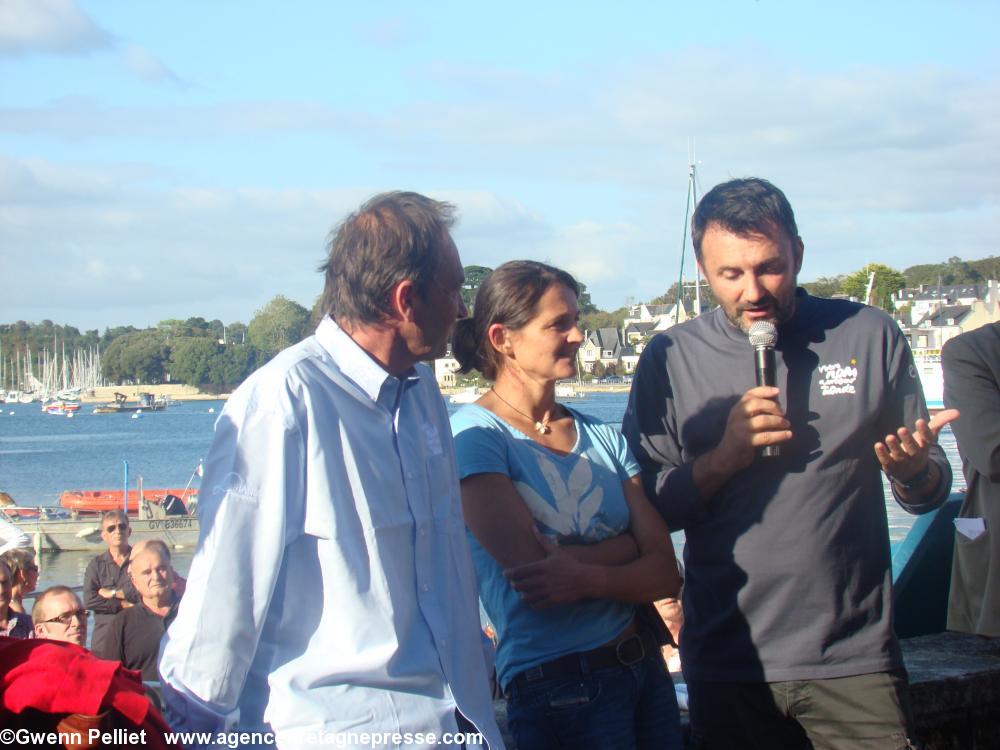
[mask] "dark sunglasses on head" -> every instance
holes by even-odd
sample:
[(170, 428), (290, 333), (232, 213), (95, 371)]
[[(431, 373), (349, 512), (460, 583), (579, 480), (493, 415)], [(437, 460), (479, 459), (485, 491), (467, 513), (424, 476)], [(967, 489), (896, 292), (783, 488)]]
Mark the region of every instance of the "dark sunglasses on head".
[(123, 531), (129, 528), (127, 523), (119, 523), (117, 524), (108, 526), (104, 529), (109, 533), (112, 533), (116, 530)]
[(57, 623), (56, 622), (68, 627), (71, 623), (73, 618), (76, 618), (82, 622), (86, 622), (88, 614), (87, 610), (81, 609), (79, 610), (69, 611), (52, 618), (43, 621), (39, 624)]

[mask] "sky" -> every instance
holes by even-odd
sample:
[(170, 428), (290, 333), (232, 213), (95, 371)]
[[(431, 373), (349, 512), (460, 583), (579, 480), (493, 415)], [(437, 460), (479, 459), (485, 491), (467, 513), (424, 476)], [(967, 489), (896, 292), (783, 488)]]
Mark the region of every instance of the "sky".
[(732, 177), (759, 175), (782, 187), (792, 203), (806, 248), (800, 281), (848, 273), (874, 261), (897, 267), (1000, 254), (1000, 3), (951, 0), (817, 3), (810, 0), (703, 0), (699, 3), (651, 2), (273, 2), (235, 1), (148, 3), (87, 0), (0, 0), (0, 322), (51, 320), (85, 330), (193, 317), (246, 322), (278, 293), (311, 308), (323, 287), (319, 267), (331, 228), (372, 194), (391, 189), (413, 190), (456, 204), (460, 219), (453, 233), (464, 263), (491, 266), (525, 257), (564, 266), (586, 284), (596, 305), (607, 310), (658, 296), (677, 280), (686, 244), (685, 276), (694, 278), (690, 241), (684, 242), (690, 163), (695, 161), (697, 195)]

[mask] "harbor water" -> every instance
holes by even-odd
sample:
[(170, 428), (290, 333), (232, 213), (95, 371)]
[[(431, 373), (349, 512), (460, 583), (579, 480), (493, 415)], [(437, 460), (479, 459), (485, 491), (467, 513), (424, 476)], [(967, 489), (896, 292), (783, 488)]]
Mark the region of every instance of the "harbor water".
[[(148, 412), (135, 419), (129, 414), (94, 414), (87, 404), (72, 418), (44, 414), (38, 404), (0, 404), (0, 489), (9, 493), (20, 506), (57, 505), (60, 493), (67, 490), (121, 489), (127, 461), (131, 488), (140, 476), (146, 488), (197, 486), (196, 468), (210, 447), (214, 422), (224, 403), (220, 400), (177, 403), (160, 412)], [(56, 583), (80, 585), (91, 555), (87, 553), (43, 553), (40, 563), (39, 590)], [(620, 426), (629, 394), (601, 392), (564, 400), (570, 405), (605, 422)], [(891, 542), (903, 539), (913, 521), (885, 492)], [(954, 439), (947, 427), (940, 438), (953, 465), (956, 489), (964, 485)], [(175, 550), (174, 568), (186, 575), (194, 550)], [(682, 534), (674, 537), (679, 549), (683, 543)], [(448, 403), (449, 412), (459, 407)]]

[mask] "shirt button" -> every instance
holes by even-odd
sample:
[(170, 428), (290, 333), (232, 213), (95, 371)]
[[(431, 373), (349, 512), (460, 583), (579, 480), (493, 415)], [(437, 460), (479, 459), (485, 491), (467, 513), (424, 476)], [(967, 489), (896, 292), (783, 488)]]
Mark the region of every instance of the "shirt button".
[(429, 592), (430, 588), (429, 584), (424, 584), (421, 586), (421, 590), (425, 593)]
[(415, 478), (415, 473), (411, 471), (407, 471), (406, 473), (406, 477), (411, 480)]
[(441, 639), (440, 643), (440, 647), (442, 648), (446, 648), (448, 644), (447, 640), (445, 639)]
[(419, 534), (421, 537), (425, 537), (427, 533), (427, 531), (426, 526), (421, 525), (419, 528)]

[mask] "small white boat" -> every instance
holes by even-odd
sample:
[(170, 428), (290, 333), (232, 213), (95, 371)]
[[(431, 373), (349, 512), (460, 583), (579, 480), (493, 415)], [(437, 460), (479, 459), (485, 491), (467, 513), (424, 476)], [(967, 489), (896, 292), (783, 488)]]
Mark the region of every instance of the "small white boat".
[(482, 394), (477, 387), (471, 387), (451, 395), (449, 399), (450, 403), (457, 404), (464, 404), (476, 402)]
[(940, 356), (916, 354), (914, 358), (914, 363), (924, 394), (928, 409), (932, 411), (937, 411), (944, 408), (943, 395), (943, 374)]
[(81, 400), (82, 388), (78, 387), (64, 389), (56, 393), (55, 398), (60, 401), (67, 402), (78, 402)]
[(583, 394), (577, 391), (573, 383), (557, 383), (555, 387), (555, 394), (556, 398), (564, 399), (569, 398), (582, 398)]
[(71, 402), (55, 401), (46, 404), (42, 406), (42, 411), (46, 413), (60, 416), (65, 415), (70, 416), (81, 408), (80, 404)]

